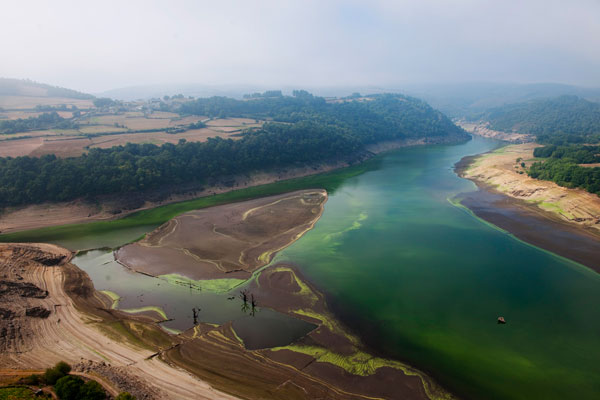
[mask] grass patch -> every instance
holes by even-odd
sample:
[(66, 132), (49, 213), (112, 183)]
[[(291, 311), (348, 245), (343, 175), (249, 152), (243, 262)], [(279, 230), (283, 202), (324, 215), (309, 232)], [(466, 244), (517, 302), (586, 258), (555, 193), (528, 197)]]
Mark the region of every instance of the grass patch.
[(539, 201), (538, 206), (544, 210), (562, 215), (567, 218), (570, 219), (574, 219), (574, 216), (570, 213), (561, 208), (558, 204), (549, 202), (540, 202)]
[(0, 400), (21, 400), (38, 399), (41, 397), (36, 397), (31, 389), (24, 387), (5, 387), (0, 389)]

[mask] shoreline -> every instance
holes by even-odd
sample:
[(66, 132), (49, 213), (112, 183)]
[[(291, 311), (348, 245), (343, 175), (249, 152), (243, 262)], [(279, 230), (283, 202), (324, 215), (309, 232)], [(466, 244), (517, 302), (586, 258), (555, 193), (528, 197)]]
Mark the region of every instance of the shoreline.
[(364, 151), (342, 160), (334, 160), (316, 165), (308, 165), (276, 171), (261, 171), (250, 174), (224, 178), (219, 182), (209, 186), (193, 184), (186, 187), (164, 188), (150, 192), (136, 192), (123, 195), (111, 195), (99, 198), (93, 202), (82, 199), (77, 199), (69, 202), (36, 204), (16, 207), (8, 207), (0, 211), (0, 235), (18, 233), (45, 228), (88, 223), (115, 221), (141, 211), (147, 211), (160, 207), (187, 201), (197, 200), (242, 189), (246, 189), (341, 170), (348, 167), (359, 165), (382, 153), (405, 147), (424, 145), (461, 143), (455, 136), (431, 139), (405, 140), (382, 142), (368, 146)]
[(600, 273), (600, 235), (595, 228), (567, 221), (558, 214), (543, 209), (537, 204), (513, 197), (484, 181), (466, 175), (467, 171), (482, 157), (490, 152), (478, 155), (465, 157), (455, 164), (455, 172), (459, 177), (471, 180), (477, 187), (477, 191), (458, 194), (457, 200), (477, 217), (513, 235), (526, 243), (540, 248), (580, 264), (596, 273)]

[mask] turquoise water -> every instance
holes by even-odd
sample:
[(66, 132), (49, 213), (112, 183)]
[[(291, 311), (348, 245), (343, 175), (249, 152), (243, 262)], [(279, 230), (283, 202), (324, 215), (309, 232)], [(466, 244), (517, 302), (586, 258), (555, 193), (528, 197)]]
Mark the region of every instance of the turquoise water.
[[(466, 155), (482, 153), (498, 146), (497, 141), (475, 138), (464, 145), (406, 148), (377, 158), (359, 175), (333, 175), (328, 181), (314, 180), (328, 189), (330, 196), (323, 215), (312, 231), (276, 256), (274, 262), (284, 261), (297, 265), (310, 280), (327, 293), (329, 303), (342, 320), (362, 337), (372, 350), (384, 356), (404, 360), (432, 374), (443, 384), (464, 398), (483, 399), (599, 399), (600, 393), (600, 276), (584, 267), (528, 245), (476, 218), (466, 210), (447, 201), (460, 193), (475, 190), (475, 185), (454, 175), (453, 164)], [(229, 300), (239, 289), (227, 294), (199, 292), (126, 271), (112, 260), (110, 252), (95, 251), (80, 255), (75, 262), (90, 274), (97, 289), (111, 290), (122, 296), (121, 308), (159, 305), (173, 321), (166, 323), (169, 328), (184, 329), (192, 324), (192, 307), (201, 307), (201, 321), (221, 323), (235, 318), (238, 328), (255, 347), (265, 347), (264, 336), (272, 335), (278, 341), (288, 341), (310, 328), (285, 319), (266, 309), (258, 319), (241, 310), (239, 300)], [(497, 325), (498, 316), (506, 317), (507, 325)]]

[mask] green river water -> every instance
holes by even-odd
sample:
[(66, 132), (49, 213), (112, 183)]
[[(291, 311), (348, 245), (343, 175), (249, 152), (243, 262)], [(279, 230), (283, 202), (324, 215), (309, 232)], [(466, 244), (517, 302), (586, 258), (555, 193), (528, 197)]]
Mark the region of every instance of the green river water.
[[(276, 256), (274, 262), (284, 261), (297, 265), (306, 277), (327, 294), (329, 303), (344, 322), (360, 335), (375, 353), (406, 361), (428, 372), (461, 397), (476, 399), (600, 399), (600, 276), (587, 268), (526, 244), (478, 219), (465, 209), (454, 205), (448, 200), (460, 193), (476, 190), (475, 185), (456, 176), (452, 166), (465, 155), (482, 153), (498, 146), (497, 141), (475, 138), (466, 144), (451, 146), (426, 146), (402, 149), (379, 157), (359, 174), (331, 175), (323, 181), (296, 181), (297, 188), (313, 184), (328, 188), (330, 195), (322, 217), (311, 231)], [(248, 338), (275, 336), (276, 341), (255, 343), (255, 347), (282, 344), (313, 327), (264, 309), (252, 318), (242, 311), (237, 300), (226, 300), (234, 294), (201, 292), (127, 271), (113, 261), (111, 252), (97, 250), (76, 256), (75, 262), (90, 274), (97, 289), (113, 291), (122, 296), (120, 308), (160, 306), (171, 320), (165, 325), (173, 329), (185, 329), (191, 325), (191, 307), (201, 307), (200, 320), (219, 323), (234, 319), (241, 332), (257, 331)], [(79, 239), (85, 248), (104, 246), (111, 232), (103, 232), (102, 240), (95, 241), (93, 236), (69, 239), (70, 248), (76, 247)], [(132, 240), (148, 227), (138, 226), (112, 237), (110, 244)], [(497, 325), (498, 316), (506, 317), (507, 325)]]

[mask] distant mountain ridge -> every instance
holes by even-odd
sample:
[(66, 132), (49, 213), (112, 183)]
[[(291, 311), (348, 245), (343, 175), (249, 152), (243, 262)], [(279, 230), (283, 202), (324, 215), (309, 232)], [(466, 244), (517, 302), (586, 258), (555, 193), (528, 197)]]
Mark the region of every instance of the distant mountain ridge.
[(93, 95), (69, 89), (50, 85), (36, 82), (26, 79), (22, 79), (0, 78), (0, 96), (19, 96), (42, 97), (57, 97), (79, 99), (87, 100), (96, 98)]
[(473, 117), (480, 113), (509, 104), (523, 103), (533, 100), (546, 99), (566, 95), (576, 96), (591, 101), (600, 102), (600, 88), (594, 88), (582, 87), (564, 84), (552, 83), (519, 84), (499, 83), (463, 83), (461, 84), (450, 84), (408, 85), (404, 88), (403, 92), (427, 101), (431, 106), (443, 112), (448, 116), (456, 118)]

